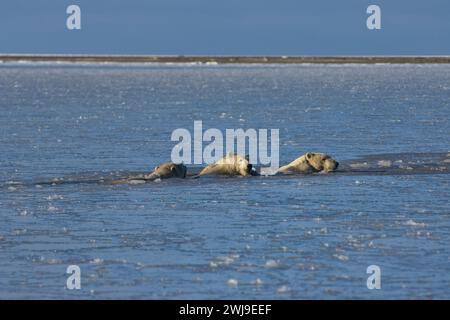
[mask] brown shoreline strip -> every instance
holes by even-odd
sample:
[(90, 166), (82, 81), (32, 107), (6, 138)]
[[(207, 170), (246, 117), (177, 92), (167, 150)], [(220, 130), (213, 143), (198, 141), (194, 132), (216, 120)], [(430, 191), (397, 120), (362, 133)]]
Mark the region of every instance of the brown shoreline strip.
[(181, 63), (218, 64), (378, 64), (449, 64), (450, 62), (450, 56), (338, 56), (334, 57), (318, 56), (154, 56), (132, 55), (11, 55), (5, 54), (0, 56), (0, 62), (6, 63), (23, 62), (48, 62), (77, 63)]

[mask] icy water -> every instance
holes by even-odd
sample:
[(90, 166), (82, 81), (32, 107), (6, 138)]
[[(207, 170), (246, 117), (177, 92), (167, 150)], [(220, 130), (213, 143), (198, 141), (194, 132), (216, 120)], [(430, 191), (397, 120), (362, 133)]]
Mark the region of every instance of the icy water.
[[(61, 65), (3, 64), (0, 70), (0, 298), (175, 299), (306, 299), (450, 298), (450, 210), (449, 206), (450, 126), (450, 65), (236, 65), (232, 66), (154, 65)], [(309, 151), (326, 152), (342, 163), (337, 173), (304, 176), (232, 178), (171, 179), (140, 185), (110, 185), (103, 180), (136, 172), (148, 172), (156, 165), (169, 160), (174, 143), (169, 139), (175, 128), (193, 129), (193, 120), (202, 120), (204, 128), (280, 128), (280, 162), (284, 164)], [(369, 290), (366, 285), (368, 265), (378, 265), (381, 269), (381, 290)], [(66, 268), (74, 264), (81, 268), (81, 290), (68, 290)]]

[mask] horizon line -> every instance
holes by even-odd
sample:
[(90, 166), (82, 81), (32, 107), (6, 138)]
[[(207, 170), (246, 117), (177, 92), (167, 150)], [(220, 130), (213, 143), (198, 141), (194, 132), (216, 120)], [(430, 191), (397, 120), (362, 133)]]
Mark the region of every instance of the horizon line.
[(50, 62), (83, 63), (100, 63), (104, 62), (115, 63), (176, 63), (223, 64), (379, 64), (450, 64), (450, 55), (334, 55), (247, 55), (155, 55), (87, 54), (16, 54), (0, 53), (0, 63), (29, 62)]

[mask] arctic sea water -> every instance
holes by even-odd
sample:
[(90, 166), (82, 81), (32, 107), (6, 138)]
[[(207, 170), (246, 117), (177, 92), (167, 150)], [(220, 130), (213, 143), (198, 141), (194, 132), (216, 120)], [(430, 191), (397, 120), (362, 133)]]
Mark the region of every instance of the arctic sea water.
[[(175, 299), (306, 299), (450, 298), (450, 194), (448, 169), (450, 145), (450, 65), (444, 65), (110, 65), (0, 64), (0, 298)], [(154, 166), (169, 160), (174, 143), (169, 139), (175, 128), (192, 128), (195, 120), (202, 120), (204, 128), (280, 128), (280, 163), (284, 164), (309, 151), (327, 152), (349, 169), (368, 168), (367, 173), (276, 177), (175, 179), (139, 185), (113, 185), (103, 182), (112, 177), (151, 171)], [(81, 269), (81, 290), (67, 290), (68, 265), (78, 265)], [(381, 289), (368, 290), (366, 268), (377, 264), (381, 270)], [(402, 167), (407, 174), (388, 169)]]

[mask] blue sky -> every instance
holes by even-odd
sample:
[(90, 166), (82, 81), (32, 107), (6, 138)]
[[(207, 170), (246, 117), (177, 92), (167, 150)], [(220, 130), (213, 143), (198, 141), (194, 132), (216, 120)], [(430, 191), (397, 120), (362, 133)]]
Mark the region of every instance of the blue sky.
[[(0, 0), (0, 53), (151, 54), (194, 55), (198, 54), (225, 55), (450, 55), (450, 0), (444, 0), (295, 0), (71, 0)], [(71, 4), (80, 5), (82, 13), (82, 30), (70, 31), (66, 28), (66, 7)], [(369, 4), (378, 4), (382, 11), (382, 30), (371, 31), (366, 28), (366, 10)]]

